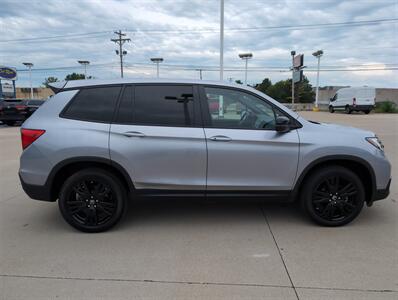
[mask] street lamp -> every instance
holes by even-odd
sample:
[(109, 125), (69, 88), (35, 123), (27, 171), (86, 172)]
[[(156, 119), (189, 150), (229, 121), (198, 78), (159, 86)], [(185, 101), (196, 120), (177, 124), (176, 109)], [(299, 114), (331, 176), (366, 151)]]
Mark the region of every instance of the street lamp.
[(247, 76), (248, 60), (250, 59), (254, 56), (253, 55), (252, 53), (241, 53), (243, 54), (239, 54), (239, 57), (244, 60), (245, 60), (245, 77), (244, 84), (247, 85)]
[(151, 61), (155, 63), (156, 63), (157, 67), (157, 78), (159, 78), (159, 65), (162, 61), (163, 62), (164, 59), (162, 58), (150, 58)]
[(292, 62), (292, 104), (294, 104), (294, 70), (295, 72), (294, 63), (294, 57), (296, 53), (297, 52), (293, 50), (292, 52), (291, 50)]
[(33, 98), (33, 91), (32, 84), (31, 69), (33, 67), (33, 63), (25, 62), (22, 64), (25, 65), (27, 68), (28, 66), (29, 72), (30, 87), (31, 95), (32, 100)]
[(320, 59), (323, 54), (323, 50), (319, 50), (315, 52), (312, 55), (318, 59), (317, 70), (316, 90), (315, 108), (314, 110), (317, 111), (319, 110), (318, 107), (319, 88), (319, 81), (320, 63)]
[(84, 66), (84, 74), (86, 80), (87, 78), (87, 65), (91, 64), (90, 63), (89, 61), (83, 60), (78, 60), (78, 63)]

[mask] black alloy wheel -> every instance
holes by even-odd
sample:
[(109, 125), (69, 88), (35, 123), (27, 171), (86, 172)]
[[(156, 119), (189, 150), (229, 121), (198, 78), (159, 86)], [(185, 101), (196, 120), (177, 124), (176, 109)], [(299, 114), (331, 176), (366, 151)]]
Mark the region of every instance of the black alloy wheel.
[(350, 109), (349, 105), (346, 105), (345, 109), (345, 113), (347, 114), (351, 114), (352, 112), (351, 107)]
[(328, 226), (340, 226), (349, 223), (358, 216), (364, 204), (365, 194), (363, 184), (356, 174), (345, 168), (336, 166), (318, 170), (309, 179), (303, 190), (302, 199), (303, 208), (310, 216), (313, 220), (320, 224)]
[(64, 218), (69, 224), (78, 229), (85, 232), (99, 232), (107, 230), (118, 222), (122, 215), (125, 209), (125, 204), (126, 198), (124, 189), (117, 178), (112, 174), (100, 169), (86, 169), (78, 172), (69, 177), (61, 189), (59, 200), (59, 204), (60, 210)]

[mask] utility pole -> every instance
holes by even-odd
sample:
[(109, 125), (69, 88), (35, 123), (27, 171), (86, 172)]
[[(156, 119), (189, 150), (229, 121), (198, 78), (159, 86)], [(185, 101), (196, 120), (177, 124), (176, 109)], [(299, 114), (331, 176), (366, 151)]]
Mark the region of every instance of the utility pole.
[(220, 0), (220, 80), (223, 80), (223, 60), (224, 42), (224, 0)]
[(120, 56), (120, 62), (121, 78), (123, 78), (123, 56), (127, 54), (127, 51), (123, 50), (122, 47), (125, 42), (129, 42), (132, 40), (129, 38), (125, 38), (123, 37), (127, 35), (123, 33), (122, 32), (121, 30), (113, 32), (119, 37), (111, 40), (113, 42), (119, 45), (119, 50), (116, 50), (116, 54)]
[(27, 68), (28, 66), (29, 72), (29, 77), (30, 85), (31, 99), (33, 99), (33, 92), (32, 83), (31, 70), (33, 66), (33, 63), (27, 62), (23, 63), (23, 66), (24, 64)]
[(292, 61), (292, 104), (294, 104), (294, 73), (295, 69), (294, 64), (294, 58), (296, 53), (295, 51), (291, 51)]

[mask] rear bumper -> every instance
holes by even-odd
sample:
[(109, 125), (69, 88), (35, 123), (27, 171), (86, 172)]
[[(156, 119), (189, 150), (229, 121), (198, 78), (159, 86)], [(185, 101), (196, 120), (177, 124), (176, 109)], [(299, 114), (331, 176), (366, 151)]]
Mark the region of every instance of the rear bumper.
[(49, 201), (54, 201), (54, 199), (51, 199), (51, 188), (46, 185), (37, 185), (27, 184), (22, 178), (20, 174), (19, 175), (20, 181), (23, 189), (27, 195), (31, 198), (36, 200)]
[(362, 111), (367, 110), (371, 111), (370, 110), (374, 109), (374, 105), (357, 105), (353, 106), (350, 106), (350, 109), (355, 110)]
[(374, 197), (374, 201), (381, 200), (387, 198), (390, 192), (390, 189), (391, 179), (390, 179), (385, 189), (377, 189)]

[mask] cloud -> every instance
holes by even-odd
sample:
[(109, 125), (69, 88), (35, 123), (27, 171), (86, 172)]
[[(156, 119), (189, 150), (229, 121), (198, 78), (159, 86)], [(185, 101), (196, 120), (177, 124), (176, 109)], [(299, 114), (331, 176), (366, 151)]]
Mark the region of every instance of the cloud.
[[(213, 69), (219, 64), (219, 2), (210, 0), (123, 0), (91, 0), (49, 1), (40, 0), (20, 1), (2, 0), (0, 14), (0, 40), (7, 40), (40, 37), (51, 37), (96, 32), (90, 35), (42, 40), (0, 43), (0, 64), (21, 68), (17, 85), (28, 85), (28, 77), (22, 64), (23, 60), (34, 62), (33, 80), (37, 86), (48, 76), (62, 77), (71, 72), (83, 72), (76, 60), (83, 59), (90, 60), (89, 74), (99, 78), (115, 78), (119, 76), (118, 57), (115, 53), (116, 45), (109, 40), (114, 37), (113, 31), (121, 28), (133, 40), (123, 46), (129, 52), (125, 57), (126, 77), (154, 77), (154, 67), (148, 58), (161, 55), (165, 60), (161, 67), (161, 76), (174, 77), (198, 78), (197, 66), (208, 70), (203, 72), (205, 79), (218, 79), (218, 72)], [(225, 67), (243, 68), (243, 63), (237, 55), (241, 52), (253, 52), (253, 57), (248, 66), (267, 69), (249, 72), (247, 80), (251, 83), (259, 82), (266, 76), (273, 81), (289, 78), (291, 72), (275, 72), (266, 68), (279, 67), (287, 71), (291, 63), (290, 49), (305, 54), (305, 63), (310, 71), (316, 66), (316, 59), (310, 54), (319, 48), (326, 52), (321, 61), (321, 67), (338, 66), (341, 71), (321, 72), (321, 85), (368, 85), (398, 87), (398, 71), (388, 69), (398, 65), (397, 23), (393, 22), (366, 26), (333, 26), (317, 28), (272, 29), (268, 27), (292, 25), (358, 21), (397, 18), (398, 5), (395, 0), (365, 1), (340, 1), (336, 0), (314, 1), (255, 1), (225, 0)], [(244, 74), (242, 70), (225, 72), (225, 78), (243, 79)], [(264, 28), (270, 29), (246, 31), (228, 29), (247, 28)], [(371, 69), (376, 67), (382, 70), (372, 71), (352, 71), (353, 68)], [(305, 71), (309, 79), (314, 83), (316, 73)], [(67, 69), (53, 69), (59, 67), (70, 67)], [(185, 68), (173, 67), (182, 64)]]

